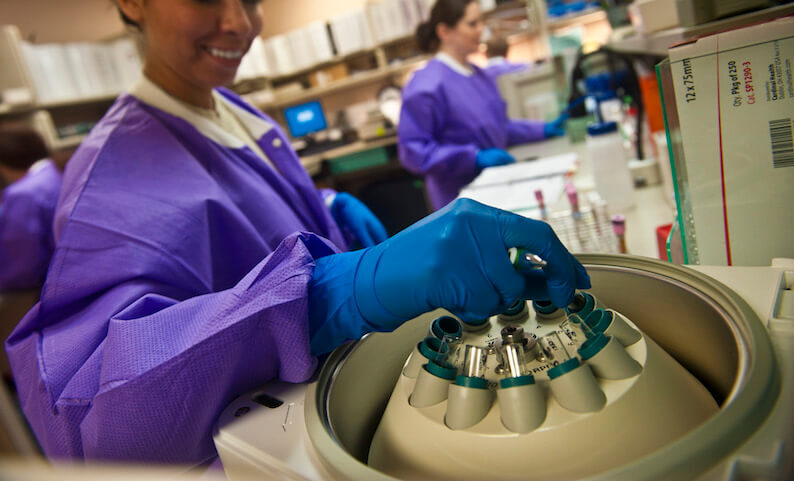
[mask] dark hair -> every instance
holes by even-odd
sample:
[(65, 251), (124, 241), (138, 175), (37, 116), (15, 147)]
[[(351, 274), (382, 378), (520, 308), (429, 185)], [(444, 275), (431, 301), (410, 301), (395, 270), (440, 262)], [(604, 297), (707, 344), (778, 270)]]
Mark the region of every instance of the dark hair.
[(439, 24), (443, 24), (453, 27), (464, 17), (466, 7), (476, 0), (437, 0), (431, 10), (430, 17), (427, 21), (422, 23), (417, 27), (416, 34), (417, 42), (420, 49), (425, 52), (433, 52), (438, 49), (440, 41), (436, 32), (436, 28)]
[(486, 54), (488, 58), (495, 57), (502, 57), (506, 56), (509, 47), (507, 42), (505, 38), (500, 36), (492, 36), (486, 43)]
[(0, 164), (16, 170), (26, 170), (34, 163), (39, 160), (48, 157), (50, 153), (46, 143), (38, 132), (26, 124), (16, 122), (0, 123)]

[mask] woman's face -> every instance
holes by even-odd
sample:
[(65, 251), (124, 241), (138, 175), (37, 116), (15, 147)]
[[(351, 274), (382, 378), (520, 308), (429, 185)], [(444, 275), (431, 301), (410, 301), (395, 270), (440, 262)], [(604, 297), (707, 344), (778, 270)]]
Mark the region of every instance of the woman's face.
[(443, 32), (439, 30), (439, 36), (443, 47), (450, 48), (465, 56), (477, 52), (485, 25), (478, 1), (473, 1), (467, 5), (463, 16), (453, 28), (442, 28)]
[(119, 0), (119, 4), (127, 16), (139, 25), (145, 37), (146, 53), (144, 71), (149, 78), (173, 95), (183, 100), (202, 106), (211, 101), (211, 88), (232, 84), (241, 60), (262, 27), (261, 0)]

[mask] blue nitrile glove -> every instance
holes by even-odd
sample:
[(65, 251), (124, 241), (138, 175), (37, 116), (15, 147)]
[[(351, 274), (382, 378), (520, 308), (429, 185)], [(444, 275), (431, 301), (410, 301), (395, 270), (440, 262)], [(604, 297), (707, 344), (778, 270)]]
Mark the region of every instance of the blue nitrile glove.
[(330, 208), (333, 218), (343, 229), (347, 229), (358, 241), (362, 247), (367, 247), (372, 246), (387, 239), (388, 235), (386, 229), (380, 221), (365, 204), (355, 197), (347, 193), (341, 192), (336, 194)]
[[(312, 350), (316, 354), (326, 352), (347, 339), (357, 339), (366, 332), (392, 330), (405, 321), (436, 308), (445, 308), (465, 321), (479, 320), (503, 311), (520, 299), (549, 299), (559, 307), (568, 306), (576, 289), (590, 288), (589, 277), (583, 267), (563, 246), (548, 224), (484, 205), (470, 199), (459, 199), (374, 247), (317, 259), (313, 278), (309, 286), (309, 310)], [(546, 267), (520, 274), (510, 263), (506, 249), (516, 246), (535, 253), (548, 262)]]
[(476, 155), (476, 166), (481, 169), (489, 167), (511, 164), (515, 162), (515, 158), (505, 150), (496, 148), (481, 149)]
[(565, 135), (565, 123), (569, 116), (567, 111), (561, 114), (558, 118), (544, 125), (544, 137), (548, 138)]

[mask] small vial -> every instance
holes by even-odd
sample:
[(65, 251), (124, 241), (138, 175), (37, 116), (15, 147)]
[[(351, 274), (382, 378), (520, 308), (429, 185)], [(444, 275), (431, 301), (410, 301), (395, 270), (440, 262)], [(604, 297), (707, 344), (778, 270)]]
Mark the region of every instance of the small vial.
[(461, 373), (463, 376), (470, 377), (484, 378), (488, 353), (486, 349), (482, 347), (471, 345), (466, 345), (464, 349), (464, 360)]
[(565, 186), (565, 191), (572, 208), (572, 215), (575, 221), (581, 220), (581, 213), (579, 205), (578, 194), (577, 190), (573, 182), (568, 182)]
[(541, 219), (545, 221), (548, 219), (548, 212), (544, 200), (543, 193), (541, 189), (537, 189), (533, 192), (538, 203), (538, 206), (540, 211)]
[(466, 345), (464, 351), (464, 362), (461, 372), (457, 375), (453, 384), (449, 386), (447, 408), (444, 419), (447, 426), (454, 430), (467, 429), (482, 420), (491, 408), (493, 397), (488, 382), (484, 377), (489, 349), (472, 345)]
[(525, 369), (526, 362), (525, 347), (527, 340), (521, 327), (513, 326), (508, 326), (501, 330), (502, 342), (502, 357), (504, 365), (504, 372), (507, 377), (519, 377), (526, 374)]
[(520, 299), (506, 310), (498, 315), (498, 321), (506, 323), (520, 323), (526, 321), (529, 316), (529, 312), (526, 301), (522, 299)]
[(559, 326), (559, 330), (570, 340), (570, 345), (577, 347), (584, 343), (590, 337), (595, 334), (591, 328), (575, 314), (569, 314), (566, 318)]
[(613, 215), (611, 220), (613, 231), (618, 241), (619, 251), (620, 253), (625, 254), (627, 253), (627, 249), (625, 237), (625, 215)]

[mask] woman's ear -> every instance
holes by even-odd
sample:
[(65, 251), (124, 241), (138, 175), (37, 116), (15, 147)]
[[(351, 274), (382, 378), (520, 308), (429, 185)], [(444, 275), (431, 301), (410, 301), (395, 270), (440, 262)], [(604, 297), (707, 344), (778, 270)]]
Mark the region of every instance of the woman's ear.
[(448, 25), (444, 23), (438, 23), (436, 26), (436, 34), (441, 44), (443, 44), (448, 37), (451, 33), (453, 29)]
[(122, 12), (126, 18), (136, 23), (140, 23), (142, 16), (143, 4), (144, 0), (115, 0), (118, 7)]

